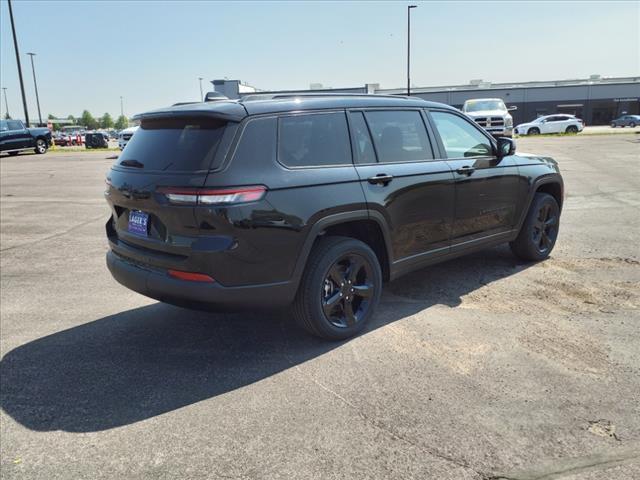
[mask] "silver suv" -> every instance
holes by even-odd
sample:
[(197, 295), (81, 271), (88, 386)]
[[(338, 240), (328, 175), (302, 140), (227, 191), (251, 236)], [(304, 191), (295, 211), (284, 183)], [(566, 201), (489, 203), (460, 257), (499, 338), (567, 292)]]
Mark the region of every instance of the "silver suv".
[(513, 119), (509, 112), (518, 108), (514, 106), (507, 108), (502, 99), (496, 98), (488, 98), (486, 99), (470, 99), (465, 102), (463, 106), (462, 111), (469, 116), (478, 124), (494, 136), (501, 136), (512, 137), (513, 131)]

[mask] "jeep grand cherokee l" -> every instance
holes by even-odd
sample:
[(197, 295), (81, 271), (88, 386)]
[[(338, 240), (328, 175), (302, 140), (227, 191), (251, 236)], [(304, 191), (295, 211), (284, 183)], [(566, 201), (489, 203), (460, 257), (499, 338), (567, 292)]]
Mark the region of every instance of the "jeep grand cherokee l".
[(225, 101), (176, 106), (139, 115), (140, 127), (109, 171), (105, 195), (113, 214), (105, 226), (110, 246), (106, 262), (116, 280), (134, 291), (165, 302), (195, 308), (215, 309), (264, 308), (291, 305), (294, 316), (310, 333), (329, 339), (343, 339), (358, 333), (371, 318), (381, 295), (382, 283), (419, 268), (508, 241), (517, 257), (534, 261), (546, 259), (556, 243), (564, 186), (555, 160), (545, 157), (517, 154), (512, 139), (492, 137), (463, 114), (451, 107), (414, 98), (373, 96), (333, 96), (329, 95), (249, 101)]

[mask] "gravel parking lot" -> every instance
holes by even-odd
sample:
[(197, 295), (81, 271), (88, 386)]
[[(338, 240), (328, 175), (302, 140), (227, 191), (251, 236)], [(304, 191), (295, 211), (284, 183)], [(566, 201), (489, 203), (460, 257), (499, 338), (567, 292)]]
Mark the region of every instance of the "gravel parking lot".
[(336, 344), (314, 340), (293, 326), (285, 313), (206, 314), (160, 304), (120, 287), (106, 271), (104, 225), (109, 213), (102, 195), (105, 173), (115, 152), (51, 153), (0, 158), (1, 200), (0, 465), (2, 478), (69, 479), (127, 478), (372, 479), (640, 479), (640, 175), (640, 134), (517, 139), (519, 150), (555, 156), (564, 172), (567, 194), (558, 243), (549, 261), (534, 265), (518, 262), (504, 246), (416, 272), (388, 285), (372, 326), (356, 339)]

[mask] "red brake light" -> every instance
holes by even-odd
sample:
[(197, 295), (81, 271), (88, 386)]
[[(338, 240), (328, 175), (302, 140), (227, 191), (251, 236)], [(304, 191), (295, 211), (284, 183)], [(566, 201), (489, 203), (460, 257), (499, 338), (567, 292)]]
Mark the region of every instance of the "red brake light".
[(246, 187), (215, 189), (200, 188), (179, 188), (169, 187), (158, 189), (160, 193), (164, 194), (170, 203), (187, 205), (188, 204), (193, 205), (197, 204), (202, 205), (227, 205), (257, 201), (263, 198), (267, 190), (265, 186), (250, 186)]
[(168, 270), (168, 274), (172, 277), (182, 280), (193, 281), (198, 282), (213, 283), (215, 280), (208, 275), (199, 273), (187, 272), (175, 270)]

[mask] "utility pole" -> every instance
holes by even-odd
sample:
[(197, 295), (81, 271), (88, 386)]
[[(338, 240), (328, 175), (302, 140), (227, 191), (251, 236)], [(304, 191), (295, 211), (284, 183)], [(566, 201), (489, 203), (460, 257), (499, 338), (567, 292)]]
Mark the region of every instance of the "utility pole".
[(37, 104), (39, 120), (39, 126), (42, 126), (43, 123), (42, 120), (40, 105), (39, 100), (38, 90), (35, 71), (34, 62), (33, 57), (37, 54), (28, 51), (27, 56), (28, 54), (31, 58), (32, 71), (33, 75), (35, 90)]
[(120, 100), (121, 112), (121, 116), (124, 116), (123, 109), (123, 96), (120, 96)]
[(8, 106), (7, 96), (6, 89), (7, 91), (7, 87), (2, 87), (3, 92), (4, 90), (5, 104), (6, 116), (9, 117), (10, 117)]
[(29, 119), (26, 99), (23, 80), (18, 46), (13, 14), (12, 9), (11, 0), (8, 0), (8, 4), (10, 16), (10, 20), (12, 29), (15, 51), (20, 84), (24, 111), (25, 121), (26, 125), (29, 126)]
[(407, 96), (410, 96), (410, 45), (411, 41), (410, 34), (410, 27), (411, 9), (417, 8), (417, 5), (408, 5), (407, 8)]
[(198, 77), (200, 89), (200, 101), (202, 101), (204, 100), (202, 84), (203, 77)]

